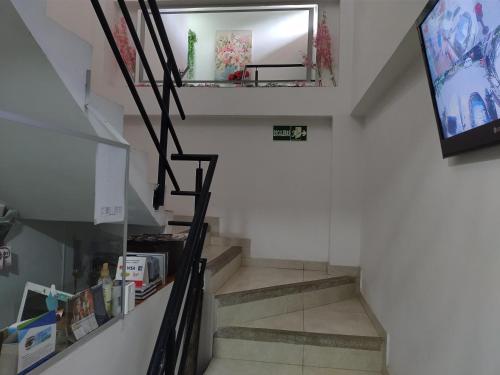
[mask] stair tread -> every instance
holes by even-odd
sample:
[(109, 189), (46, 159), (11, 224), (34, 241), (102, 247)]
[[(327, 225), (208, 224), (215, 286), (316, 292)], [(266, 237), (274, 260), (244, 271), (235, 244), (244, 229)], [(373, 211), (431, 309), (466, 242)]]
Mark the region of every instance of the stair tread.
[(216, 292), (215, 296), (221, 306), (231, 305), (265, 299), (288, 295), (308, 292), (347, 285), (354, 285), (356, 282), (356, 278), (349, 276), (340, 276), (330, 275), (322, 271), (309, 271), (292, 269), (253, 267), (242, 267), (220, 288)]
[(314, 367), (307, 366), (291, 365), (275, 363), (269, 363), (253, 361), (241, 360), (218, 358), (214, 358), (205, 372), (206, 375), (232, 375), (236, 374), (243, 375), (380, 375), (380, 372), (372, 372)]
[(271, 329), (275, 330), (338, 335), (346, 335), (370, 337), (380, 337), (358, 298), (353, 298), (341, 301), (321, 306), (269, 317), (238, 324), (239, 327), (262, 329)]
[(321, 271), (310, 271), (291, 269), (257, 267), (248, 266), (241, 267), (237, 274), (236, 274), (217, 291), (217, 295), (221, 295), (260, 289), (268, 287), (290, 285), (309, 281), (336, 278), (334, 276)]

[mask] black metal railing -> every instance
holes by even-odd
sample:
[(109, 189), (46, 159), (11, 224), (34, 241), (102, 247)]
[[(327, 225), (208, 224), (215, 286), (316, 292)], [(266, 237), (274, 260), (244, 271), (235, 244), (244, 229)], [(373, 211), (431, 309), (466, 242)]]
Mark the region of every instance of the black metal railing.
[[(259, 68), (303, 68), (307, 66), (304, 64), (246, 64), (243, 70), (242, 79), (242, 83), (249, 80), (245, 80), (245, 75), (248, 69), (255, 69), (254, 78), (255, 86), (258, 87), (259, 83)], [(310, 75), (310, 72), (308, 72), (308, 76)], [(307, 79), (310, 80), (310, 77)]]
[[(205, 222), (205, 218), (211, 195), (210, 189), (218, 159), (218, 155), (184, 154), (170, 117), (170, 98), (172, 97), (178, 109), (181, 118), (185, 120), (185, 114), (175, 86), (182, 86), (182, 75), (178, 68), (161, 16), (156, 0), (138, 0), (139, 5), (163, 70), (163, 86), (161, 91), (154, 76), (126, 4), (125, 0), (117, 0), (140, 59), (146, 73), (161, 111), (160, 139), (157, 135), (132, 78), (121, 54), (99, 0), (90, 0), (116, 60), (159, 156), (158, 171), (158, 185), (155, 190), (153, 206), (157, 209), (164, 204), (166, 174), (175, 188), (170, 194), (175, 195), (193, 196), (195, 200), (195, 208), (192, 222), (169, 222), (170, 225), (184, 225), (190, 227), (183, 253), (177, 268), (175, 278), (147, 372), (148, 375), (164, 375), (184, 374), (192, 340), (193, 328), (201, 307), (203, 291), (203, 283), (206, 260), (201, 257), (208, 226)], [(197, 163), (195, 187), (193, 191), (182, 191), (167, 158), (167, 141), (170, 134), (177, 152), (171, 155), (172, 161), (189, 161)], [(201, 163), (208, 163), (205, 175)]]

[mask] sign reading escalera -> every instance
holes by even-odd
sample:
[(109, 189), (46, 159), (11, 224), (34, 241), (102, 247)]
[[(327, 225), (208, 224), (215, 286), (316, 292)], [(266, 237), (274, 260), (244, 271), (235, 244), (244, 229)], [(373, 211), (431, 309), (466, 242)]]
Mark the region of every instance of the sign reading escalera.
[(307, 126), (273, 126), (273, 141), (307, 141)]

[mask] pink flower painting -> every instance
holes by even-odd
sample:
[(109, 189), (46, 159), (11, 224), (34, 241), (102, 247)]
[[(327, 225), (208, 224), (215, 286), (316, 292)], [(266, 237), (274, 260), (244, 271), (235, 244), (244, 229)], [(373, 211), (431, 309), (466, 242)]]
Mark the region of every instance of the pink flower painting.
[(246, 65), (251, 63), (252, 49), (252, 31), (217, 31), (216, 34), (215, 59), (215, 80), (229, 80), (229, 76), (235, 72), (243, 70)]

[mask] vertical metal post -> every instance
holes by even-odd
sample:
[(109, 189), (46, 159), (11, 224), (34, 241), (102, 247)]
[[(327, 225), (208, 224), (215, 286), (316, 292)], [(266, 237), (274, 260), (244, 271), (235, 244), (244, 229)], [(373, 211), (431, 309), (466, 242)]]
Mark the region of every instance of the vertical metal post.
[[(201, 162), (199, 162), (199, 165), (197, 169), (196, 170), (196, 184), (195, 189), (196, 193), (201, 194), (202, 187), (203, 183), (203, 170), (201, 167)], [(195, 199), (195, 210), (197, 206), (200, 196), (196, 194)]]
[[(164, 72), (163, 91), (163, 100), (166, 106), (167, 112), (162, 112), (161, 121), (160, 142), (160, 146), (166, 156), (167, 155), (168, 133), (169, 126), (168, 121), (170, 106), (170, 94), (171, 92), (167, 83), (170, 72), (166, 71)], [(159, 158), (157, 180), (157, 186), (154, 192), (153, 205), (155, 210), (158, 210), (160, 206), (164, 206), (165, 196), (166, 172), (166, 167), (161, 157)]]
[(255, 87), (258, 87), (259, 73), (258, 69), (256, 67), (255, 76)]
[(166, 349), (164, 366), (162, 370), (165, 375), (175, 375), (175, 370), (177, 366), (177, 358), (175, 345), (176, 337), (176, 333), (174, 327), (169, 333), (168, 339), (165, 350)]

